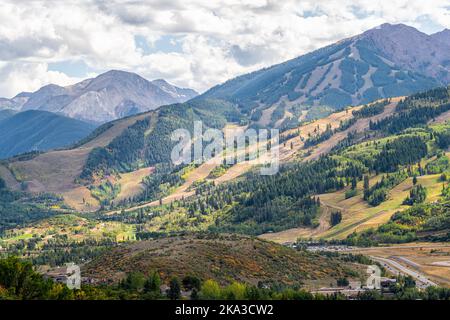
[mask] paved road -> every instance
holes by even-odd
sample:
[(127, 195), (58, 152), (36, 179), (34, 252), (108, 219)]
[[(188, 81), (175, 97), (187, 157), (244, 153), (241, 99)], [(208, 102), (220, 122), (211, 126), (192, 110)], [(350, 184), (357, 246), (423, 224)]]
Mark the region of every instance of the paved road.
[(371, 256), (372, 259), (379, 262), (386, 268), (391, 272), (395, 274), (401, 274), (410, 276), (416, 280), (416, 285), (420, 288), (425, 288), (431, 286), (437, 286), (437, 284), (433, 282), (420, 273), (410, 269), (391, 259)]
[[(386, 249), (391, 249), (389, 250), (398, 249), (406, 249), (404, 248), (412, 249), (419, 248), (417, 249), (424, 248), (422, 249), (431, 248), (445, 248), (450, 247), (450, 243), (448, 244), (444, 243), (442, 244), (426, 244), (404, 245), (381, 246), (377, 247), (354, 247), (343, 245), (319, 245), (309, 246), (307, 250), (314, 251), (320, 251), (343, 252), (357, 252), (355, 253), (377, 250), (375, 251)], [(367, 252), (366, 255), (370, 255)], [(289, 243), (284, 243), (287, 245)]]
[(419, 270), (420, 270), (421, 265), (420, 265), (409, 259), (405, 257), (399, 256), (393, 256), (391, 257), (394, 261), (395, 260), (399, 262), (402, 262), (408, 265), (414, 269)]
[(377, 247), (355, 247), (339, 245), (331, 246), (321, 246), (322, 251), (336, 251), (337, 247), (340, 249), (337, 251), (346, 251), (351, 252), (380, 250), (385, 249), (412, 249), (419, 248), (417, 249), (424, 248), (422, 249), (445, 248), (450, 247), (450, 243), (420, 243), (422, 244), (402, 245), (379, 246)]

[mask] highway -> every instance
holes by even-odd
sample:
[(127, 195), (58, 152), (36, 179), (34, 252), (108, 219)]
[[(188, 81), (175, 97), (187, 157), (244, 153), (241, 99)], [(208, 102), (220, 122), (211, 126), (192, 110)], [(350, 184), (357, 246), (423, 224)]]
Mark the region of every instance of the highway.
[(398, 274), (408, 275), (412, 277), (416, 282), (417, 287), (422, 288), (422, 289), (431, 286), (437, 286), (437, 284), (433, 282), (420, 273), (410, 269), (399, 263), (391, 259), (372, 256), (370, 256), (371, 259), (380, 263), (389, 271), (397, 275)]
[[(421, 265), (403, 256), (390, 256), (386, 258), (373, 255), (370, 251), (378, 251), (383, 249), (387, 249), (395, 251), (395, 249), (403, 249), (407, 248), (411, 249), (420, 248), (447, 248), (450, 246), (447, 242), (443, 244), (421, 244), (401, 245), (397, 245), (382, 247), (369, 247), (365, 248), (357, 247), (351, 247), (343, 245), (321, 245), (308, 247), (307, 250), (319, 252), (326, 251), (345, 253), (354, 253), (352, 252), (363, 254), (370, 257), (374, 261), (378, 262), (394, 275), (409, 275), (415, 279), (417, 287), (423, 289), (430, 286), (440, 286), (426, 277), (428, 276), (420, 272)], [(448, 279), (442, 278), (442, 281), (448, 283)]]

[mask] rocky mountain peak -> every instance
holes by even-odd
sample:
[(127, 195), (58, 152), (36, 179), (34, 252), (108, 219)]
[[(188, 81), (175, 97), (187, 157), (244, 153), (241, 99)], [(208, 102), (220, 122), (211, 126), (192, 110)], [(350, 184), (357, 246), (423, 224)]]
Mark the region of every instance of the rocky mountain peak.
[(162, 105), (183, 102), (197, 96), (196, 92), (190, 89), (178, 88), (161, 79), (152, 82), (134, 73), (118, 70), (111, 70), (91, 79), (87, 79), (75, 84), (66, 87), (50, 84), (43, 87), (33, 93), (16, 96), (13, 100), (6, 99), (0, 103), (0, 107), (14, 109), (19, 111), (30, 110), (41, 110), (61, 113), (67, 116), (83, 120), (98, 122), (104, 122), (157, 108)]

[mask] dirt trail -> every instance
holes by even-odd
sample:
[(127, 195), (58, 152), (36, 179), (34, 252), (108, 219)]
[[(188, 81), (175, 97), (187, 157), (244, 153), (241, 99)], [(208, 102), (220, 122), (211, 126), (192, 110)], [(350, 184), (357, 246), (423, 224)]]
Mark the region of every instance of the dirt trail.
[(343, 208), (330, 204), (321, 200), (322, 211), (319, 218), (319, 225), (315, 228), (309, 228), (305, 227), (293, 228), (278, 232), (274, 233), (266, 233), (259, 236), (259, 238), (279, 243), (295, 242), (299, 238), (316, 238), (331, 228), (330, 219), (331, 213), (337, 210), (343, 210)]
[[(295, 133), (300, 129), (300, 136), (289, 139), (278, 146), (279, 158), (280, 162), (290, 161), (303, 147), (305, 143), (299, 138), (308, 139), (308, 134), (312, 134), (318, 129), (324, 131), (329, 124), (332, 129), (338, 128), (342, 121), (348, 120), (353, 117), (351, 111), (360, 109), (362, 105), (351, 109), (331, 114), (326, 118), (320, 119), (297, 128), (284, 132), (283, 135)], [(355, 124), (348, 129), (334, 135), (328, 140), (323, 143), (319, 144), (305, 160), (312, 160), (317, 158), (322, 154), (329, 152), (337, 143), (346, 137), (349, 132), (355, 131), (361, 131), (369, 127), (369, 120), (378, 120), (388, 116), (393, 113), (398, 102), (402, 98), (392, 98), (390, 104), (385, 107), (385, 111), (381, 114), (370, 118), (359, 119)], [(221, 163), (222, 156), (218, 156), (210, 163), (205, 163), (192, 171), (189, 175), (187, 180), (170, 195), (162, 199), (162, 203), (165, 204), (194, 195), (193, 191), (186, 191), (192, 186), (195, 181), (208, 177), (212, 170)], [(216, 185), (230, 181), (242, 175), (260, 162), (257, 161), (249, 161), (237, 164), (228, 169), (225, 174), (213, 180)], [(159, 205), (160, 201), (155, 201), (126, 209), (128, 211), (146, 207)], [(256, 146), (252, 146), (248, 150), (255, 150)], [(120, 211), (116, 210), (109, 213), (113, 214)]]
[[(281, 243), (296, 241), (297, 237), (306, 238), (342, 239), (346, 237), (354, 231), (362, 231), (367, 229), (376, 227), (387, 222), (394, 213), (408, 208), (408, 206), (403, 206), (402, 203), (412, 187), (412, 178), (409, 178), (404, 181), (393, 188), (389, 193), (389, 199), (378, 206), (374, 207), (370, 206), (362, 198), (362, 181), (357, 184), (358, 195), (349, 199), (345, 199), (345, 193), (346, 189), (330, 193), (318, 195), (321, 201), (322, 207), (326, 207), (341, 211), (343, 218), (341, 223), (334, 227), (326, 229), (296, 228), (290, 229), (275, 233), (270, 233), (261, 235), (262, 238)], [(428, 192), (427, 202), (432, 202), (439, 198), (441, 187), (438, 174), (422, 176), (418, 177), (419, 183), (427, 188)], [(381, 175), (370, 178), (370, 186), (380, 179)]]

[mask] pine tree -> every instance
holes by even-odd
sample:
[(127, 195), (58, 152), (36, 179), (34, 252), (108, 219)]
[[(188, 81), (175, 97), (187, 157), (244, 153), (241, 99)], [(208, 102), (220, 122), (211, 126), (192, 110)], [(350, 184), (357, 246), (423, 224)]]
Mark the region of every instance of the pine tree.
[(168, 289), (167, 293), (167, 297), (171, 300), (177, 300), (181, 298), (181, 287), (180, 282), (177, 277), (173, 277), (170, 281), (169, 289)]
[(367, 200), (369, 189), (370, 187), (369, 182), (369, 178), (366, 174), (364, 177), (364, 183), (363, 181), (364, 187), (363, 185), (364, 191), (364, 199)]
[(159, 275), (160, 274), (155, 271), (152, 271), (150, 275), (146, 281), (144, 285), (144, 292), (148, 293), (151, 292), (155, 292), (160, 290), (161, 282), (161, 280)]

